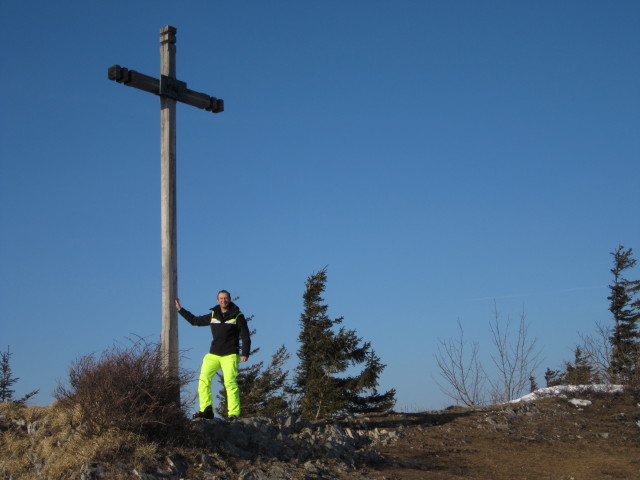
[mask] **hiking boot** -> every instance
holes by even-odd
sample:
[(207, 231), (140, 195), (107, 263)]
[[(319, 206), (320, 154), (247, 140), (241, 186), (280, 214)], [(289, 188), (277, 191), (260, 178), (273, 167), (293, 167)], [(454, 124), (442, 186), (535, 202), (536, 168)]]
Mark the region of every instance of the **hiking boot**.
[(195, 419), (202, 418), (209, 419), (213, 419), (214, 417), (212, 406), (207, 406), (204, 411), (199, 411), (194, 414), (192, 418)]

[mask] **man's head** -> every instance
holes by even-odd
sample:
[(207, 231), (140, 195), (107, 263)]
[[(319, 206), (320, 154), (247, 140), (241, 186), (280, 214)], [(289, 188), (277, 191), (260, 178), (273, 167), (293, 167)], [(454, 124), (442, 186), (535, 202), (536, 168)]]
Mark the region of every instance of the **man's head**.
[(229, 292), (225, 290), (221, 290), (217, 295), (217, 300), (223, 312), (227, 310), (229, 305), (231, 302), (231, 297)]

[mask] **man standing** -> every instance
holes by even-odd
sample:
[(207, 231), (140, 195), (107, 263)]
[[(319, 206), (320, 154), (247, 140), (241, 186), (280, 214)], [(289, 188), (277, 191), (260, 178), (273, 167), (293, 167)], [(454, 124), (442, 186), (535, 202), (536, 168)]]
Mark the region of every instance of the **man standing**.
[[(251, 340), (246, 320), (239, 307), (232, 302), (229, 291), (223, 290), (217, 294), (218, 305), (210, 309), (211, 313), (200, 316), (196, 316), (181, 306), (179, 299), (176, 299), (175, 304), (181, 316), (194, 326), (203, 326), (210, 325), (213, 338), (209, 352), (203, 359), (198, 385), (199, 405), (200, 409), (192, 418), (213, 418), (213, 406), (211, 385), (213, 376), (222, 368), (225, 389), (227, 394), (228, 416), (236, 419), (240, 414), (240, 394), (236, 378), (238, 373), (239, 361), (247, 362), (250, 352)], [(242, 342), (242, 354), (240, 354), (240, 338)]]

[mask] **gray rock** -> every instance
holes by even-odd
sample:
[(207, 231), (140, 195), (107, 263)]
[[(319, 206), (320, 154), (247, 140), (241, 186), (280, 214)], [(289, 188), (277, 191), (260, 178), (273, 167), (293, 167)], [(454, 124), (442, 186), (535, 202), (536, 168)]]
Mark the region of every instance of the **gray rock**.
[(80, 476), (80, 480), (99, 480), (104, 478), (105, 472), (103, 467), (98, 463), (92, 462), (94, 463), (85, 464), (82, 468)]
[(504, 411), (507, 417), (510, 418), (517, 416), (517, 415), (516, 411), (511, 408), (506, 408)]
[(250, 460), (254, 458), (254, 454), (253, 453), (243, 449), (232, 443), (226, 440), (223, 445), (227, 451), (235, 456), (245, 460)]
[(26, 425), (28, 435), (29, 434), (33, 434), (38, 431), (41, 425), (39, 421), (35, 421), (33, 422), (28, 422)]
[(168, 466), (171, 473), (176, 476), (181, 477), (185, 474), (188, 468), (188, 465), (185, 459), (176, 455), (166, 457), (166, 462)]
[(42, 459), (32, 451), (27, 451), (26, 455), (29, 460), (34, 467), (37, 472), (41, 472), (44, 467), (44, 463)]
[(592, 402), (588, 400), (579, 399), (575, 398), (574, 399), (570, 399), (567, 401), (578, 408), (583, 407), (589, 406), (593, 403)]
[(133, 475), (137, 478), (141, 480), (159, 480), (157, 479), (159, 478), (154, 475), (143, 472), (141, 472), (136, 469), (133, 470)]
[[(336, 472), (343, 472), (343, 476), (352, 476), (346, 472), (354, 471), (370, 462), (380, 463), (387, 461), (371, 447), (378, 445), (388, 445), (403, 437), (404, 433), (389, 429), (367, 429), (367, 425), (351, 417), (341, 423), (337, 421), (312, 423), (300, 417), (290, 416), (273, 420), (265, 417), (239, 419), (232, 422), (213, 420), (199, 420), (192, 423), (192, 427), (210, 443), (210, 452), (219, 452), (221, 456), (229, 458), (225, 461), (213, 454), (202, 456), (198, 468), (207, 472), (210, 479), (239, 478), (230, 471), (235, 459), (252, 460), (251, 467), (246, 467), (241, 478), (274, 480), (294, 478), (322, 479), (337, 477)], [(179, 467), (175, 464), (172, 471), (175, 479)]]

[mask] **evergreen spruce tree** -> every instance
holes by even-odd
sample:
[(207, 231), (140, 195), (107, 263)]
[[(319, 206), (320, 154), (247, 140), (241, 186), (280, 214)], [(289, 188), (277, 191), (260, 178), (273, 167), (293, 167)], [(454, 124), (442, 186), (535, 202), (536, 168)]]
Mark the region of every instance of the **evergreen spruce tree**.
[(611, 253), (614, 258), (614, 265), (611, 271), (614, 277), (613, 283), (609, 286), (611, 294), (608, 298), (610, 302), (609, 309), (613, 315), (614, 323), (613, 335), (610, 337), (611, 347), (610, 373), (614, 381), (624, 384), (636, 384), (640, 382), (640, 334), (638, 330), (638, 323), (640, 319), (640, 300), (634, 298), (640, 290), (640, 280), (630, 281), (625, 276), (625, 271), (635, 266), (636, 262), (632, 255), (632, 249), (625, 250), (621, 244), (617, 249)]
[[(324, 291), (327, 279), (326, 268), (308, 277), (303, 297), (304, 309), (300, 319), (301, 329), (298, 340), (300, 345), (297, 353), (300, 362), (295, 371), (294, 390), (298, 397), (298, 409), (303, 416), (310, 419), (323, 418), (340, 412), (353, 413), (383, 411), (392, 407), (395, 402), (395, 389), (382, 393), (377, 392), (378, 378), (385, 366), (372, 349), (369, 342), (363, 343), (354, 330), (348, 330), (343, 327), (335, 330), (342, 322), (344, 318), (330, 319), (327, 315), (328, 306), (324, 304), (321, 295)], [(353, 376), (337, 376), (362, 363), (364, 367), (360, 374)]]
[(544, 376), (545, 380), (546, 386), (547, 387), (557, 386), (562, 384), (564, 380), (563, 374), (558, 370), (552, 370), (549, 368), (547, 368)]
[[(288, 372), (283, 369), (284, 365), (290, 356), (283, 345), (274, 353), (268, 366), (264, 369), (264, 361), (240, 369), (237, 378), (241, 402), (241, 416), (246, 417), (253, 417), (258, 416), (275, 417), (286, 414), (289, 406), (286, 399), (287, 391), (287, 380)], [(218, 395), (218, 406), (215, 410), (222, 416), (226, 416), (227, 407), (226, 396), (226, 391), (223, 386)]]
[(588, 359), (584, 354), (581, 348), (577, 346), (574, 352), (574, 362), (572, 363), (567, 362), (565, 366), (565, 372), (563, 376), (563, 383), (569, 385), (587, 385), (597, 383), (598, 380), (593, 371), (592, 367), (589, 363)]
[[(6, 352), (0, 352), (0, 402), (8, 402), (13, 401), (13, 395), (15, 392), (11, 387), (20, 379), (16, 377), (12, 377), (12, 370), (10, 364), (10, 359), (12, 354), (8, 345)], [(19, 399), (15, 402), (22, 404), (26, 403), (28, 399), (37, 394), (40, 390), (35, 390), (30, 392)]]
[(6, 352), (0, 352), (0, 401), (4, 402), (11, 401), (15, 392), (11, 387), (20, 379), (18, 378), (12, 377), (12, 371), (10, 365), (10, 360), (11, 354), (8, 346)]
[[(240, 393), (241, 409), (241, 416), (246, 417), (265, 416), (274, 417), (288, 413), (289, 403), (287, 399), (289, 388), (287, 381), (288, 371), (283, 369), (290, 356), (283, 344), (273, 355), (269, 364), (265, 369), (263, 361), (245, 367), (241, 365), (236, 379)], [(223, 417), (227, 415), (227, 401), (223, 378), (219, 371), (218, 376), (221, 387), (217, 396), (217, 402), (216, 412)], [(260, 350), (256, 348), (251, 353), (252, 357)], [(253, 316), (247, 318), (248, 324), (253, 320)], [(255, 335), (255, 329), (252, 329), (251, 335)]]

